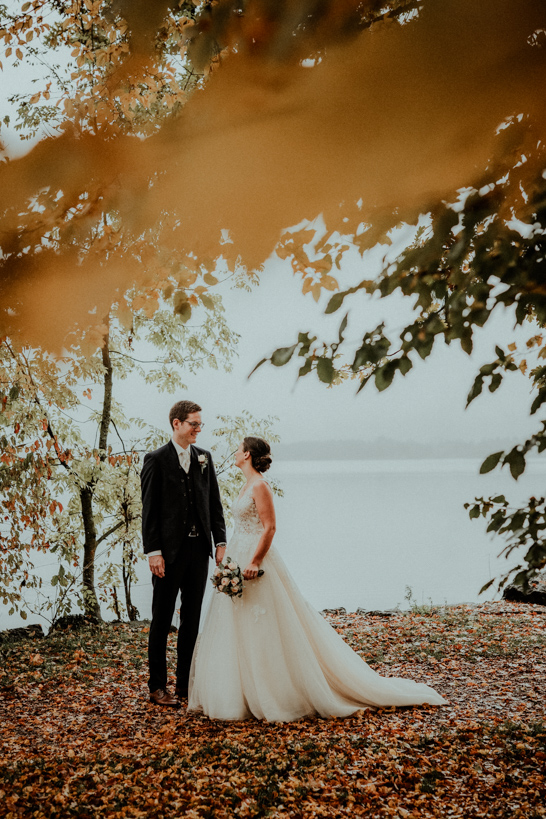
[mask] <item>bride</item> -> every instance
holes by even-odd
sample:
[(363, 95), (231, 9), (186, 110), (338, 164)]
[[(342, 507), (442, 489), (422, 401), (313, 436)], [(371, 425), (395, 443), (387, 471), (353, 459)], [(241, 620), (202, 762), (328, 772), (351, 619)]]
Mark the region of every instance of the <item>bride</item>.
[(213, 595), (194, 653), (190, 678), (188, 709), (220, 720), (242, 720), (252, 717), (269, 721), (293, 721), (305, 716), (344, 717), (366, 707), (403, 706), (427, 703), (439, 706), (447, 701), (429, 686), (406, 679), (382, 677), (370, 668), (303, 597), (272, 542), (275, 531), (275, 514), (271, 489), (262, 476), (271, 464), (270, 446), (262, 438), (246, 437), (235, 454), (235, 463), (247, 479), (233, 508), (235, 528), (226, 553), (244, 569), (245, 587), (241, 598), (219, 593)]

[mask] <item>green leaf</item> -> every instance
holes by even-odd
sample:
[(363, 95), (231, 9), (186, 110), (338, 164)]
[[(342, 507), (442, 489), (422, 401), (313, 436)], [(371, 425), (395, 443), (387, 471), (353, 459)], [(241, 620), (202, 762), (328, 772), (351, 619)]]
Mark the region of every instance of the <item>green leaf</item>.
[(356, 351), (353, 363), (351, 368), (356, 372), (360, 368), (372, 362), (370, 354), (371, 349), (369, 345), (364, 345)]
[(482, 375), (478, 375), (475, 379), (474, 383), (467, 397), (467, 401), (465, 409), (467, 408), (472, 401), (479, 395), (481, 394), (483, 387), (483, 380), (484, 380)]
[(496, 391), (502, 382), (503, 376), (501, 373), (497, 373), (492, 376), (490, 385), (489, 386), (489, 391), (492, 393)]
[(479, 594), (480, 595), (484, 592), (494, 583), (495, 579), (496, 578), (494, 578), (489, 581), (480, 589)]
[(487, 533), (494, 532), (498, 532), (506, 520), (504, 513), (500, 510), (497, 510), (492, 517), (490, 522), (487, 528)]
[(361, 391), (365, 386), (371, 378), (371, 374), (369, 374), (361, 378), (360, 384), (357, 391), (357, 394), (361, 392)]
[(389, 387), (393, 380), (397, 366), (397, 361), (389, 361), (384, 365), (375, 371), (375, 384), (378, 391), (382, 391)]
[(400, 371), (403, 376), (405, 376), (413, 366), (411, 359), (407, 356), (404, 356), (398, 360), (398, 366)]
[(519, 509), (512, 517), (509, 528), (510, 531), (516, 532), (520, 530), (525, 522), (527, 516), (525, 512)]
[(416, 338), (414, 342), (414, 346), (418, 353), (420, 357), (424, 360), (430, 355), (435, 340), (435, 336), (431, 334), (427, 334), (425, 339), (423, 340)]
[(347, 326), (348, 320), (348, 313), (347, 313), (341, 323), (339, 330), (339, 341), (340, 345), (342, 343), (344, 339), (343, 334)]
[(546, 544), (538, 542), (532, 545), (524, 556), (525, 561), (533, 568), (539, 570), (543, 569), (546, 565)]
[(311, 371), (312, 367), (312, 359), (308, 358), (305, 362), (300, 368), (299, 370), (298, 377), (302, 377), (306, 375)]
[(508, 464), (513, 478), (517, 480), (521, 474), (525, 471), (526, 465), (525, 457), (523, 453), (515, 447), (504, 459), (504, 464)]
[(355, 353), (354, 361), (351, 366), (355, 372), (361, 367), (369, 363), (374, 364), (380, 362), (387, 354), (390, 347), (391, 343), (383, 334), (384, 325), (380, 324), (373, 332), (365, 334), (362, 345)]
[(336, 312), (340, 308), (343, 303), (346, 293), (342, 292), (343, 293), (337, 293), (331, 297), (325, 310), (325, 314), (330, 314)]
[(480, 474), (485, 474), (493, 470), (498, 464), (500, 460), (504, 453), (505, 452), (501, 451), (490, 455), (484, 460), (479, 470)]
[(506, 503), (506, 499), (504, 495), (499, 495), (491, 499), (492, 504), (493, 503)]
[(298, 335), (298, 345), (300, 345), (300, 349), (297, 354), (302, 357), (307, 356), (313, 342), (316, 341), (316, 336), (310, 337), (308, 333), (301, 333), (301, 331)]
[(296, 349), (297, 345), (296, 343), (290, 347), (280, 348), (275, 350), (270, 359), (272, 364), (278, 367), (283, 366), (289, 362), (293, 355)]
[(531, 406), (530, 413), (531, 415), (535, 413), (542, 405), (542, 404), (546, 402), (546, 389), (542, 388), (544, 389), (539, 390), (538, 394), (535, 398)]
[(264, 358), (259, 362), (258, 362), (249, 374), (248, 377), (249, 378), (252, 376), (255, 371), (265, 363), (268, 359)]
[(460, 343), (463, 350), (465, 352), (469, 355), (472, 353), (473, 345), (472, 337), (471, 332), (468, 331), (463, 334), (460, 339)]
[(23, 620), (27, 620), (27, 618), (28, 616), (26, 611), (24, 610), (20, 610), (19, 614)]
[(473, 506), (469, 513), (469, 518), (471, 519), (475, 519), (479, 517), (480, 513), (480, 511), (479, 506), (475, 505), (476, 506)]
[(319, 358), (317, 361), (317, 373), (320, 380), (324, 383), (332, 383), (335, 373), (333, 365), (332, 359), (328, 358)]
[(524, 569), (516, 574), (512, 580), (512, 584), (517, 587), (521, 588), (524, 592), (528, 591), (529, 585), (528, 587), (529, 571)]

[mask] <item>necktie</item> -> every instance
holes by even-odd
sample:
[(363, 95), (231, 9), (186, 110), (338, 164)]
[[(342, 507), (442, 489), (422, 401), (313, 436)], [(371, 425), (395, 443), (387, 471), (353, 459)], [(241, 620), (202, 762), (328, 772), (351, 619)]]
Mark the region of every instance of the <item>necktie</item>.
[(190, 466), (190, 453), (189, 448), (182, 451), (179, 456), (181, 465), (185, 472), (188, 474)]

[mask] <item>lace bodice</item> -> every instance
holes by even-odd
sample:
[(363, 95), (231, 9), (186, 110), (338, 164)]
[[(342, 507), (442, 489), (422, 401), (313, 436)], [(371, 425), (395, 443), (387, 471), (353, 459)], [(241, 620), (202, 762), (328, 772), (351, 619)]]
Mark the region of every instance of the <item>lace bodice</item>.
[(252, 494), (252, 488), (248, 488), (236, 501), (233, 507), (233, 514), (235, 526), (234, 532), (234, 536), (239, 533), (250, 534), (259, 537), (262, 533), (263, 529)]
[(246, 491), (236, 500), (232, 508), (234, 521), (234, 530), (228, 544), (226, 555), (237, 561), (239, 565), (246, 566), (252, 557), (263, 533), (263, 529), (252, 494), (252, 487), (248, 487)]

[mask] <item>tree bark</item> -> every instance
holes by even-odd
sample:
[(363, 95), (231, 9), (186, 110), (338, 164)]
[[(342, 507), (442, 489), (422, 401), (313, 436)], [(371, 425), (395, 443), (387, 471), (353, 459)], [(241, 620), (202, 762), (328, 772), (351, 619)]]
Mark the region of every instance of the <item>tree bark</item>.
[(131, 575), (131, 565), (133, 558), (133, 551), (131, 547), (128, 548), (128, 554), (124, 543), (122, 562), (122, 574), (125, 596), (125, 603), (128, 617), (130, 621), (135, 621), (139, 619), (139, 612), (136, 606), (132, 603), (131, 594), (131, 584), (132, 580)]
[(104, 344), (102, 348), (102, 359), (105, 370), (104, 375), (104, 395), (102, 413), (99, 434), (99, 447), (101, 460), (106, 459), (106, 454), (108, 435), (111, 419), (112, 394), (113, 386), (113, 370), (110, 356), (109, 343), (109, 331), (104, 335)]
[[(84, 531), (84, 556), (83, 579), (84, 610), (86, 615), (93, 616), (101, 620), (100, 607), (95, 588), (95, 559), (97, 544), (97, 537), (93, 506), (93, 501), (96, 479), (92, 478), (80, 491), (80, 498)], [(104, 367), (104, 394), (99, 433), (99, 456), (101, 461), (106, 460), (108, 435), (111, 417), (113, 378), (113, 371), (109, 348), (109, 332), (107, 331), (104, 337), (104, 344), (102, 350), (102, 359)], [(109, 324), (109, 316), (105, 321)]]
[(82, 580), (84, 601), (84, 611), (87, 616), (91, 616), (101, 619), (100, 607), (95, 590), (95, 557), (97, 542), (96, 529), (93, 510), (93, 488), (87, 485), (80, 490), (80, 498), (85, 539), (84, 544), (84, 555), (83, 576)]
[(112, 593), (114, 609), (117, 619), (117, 621), (121, 622), (121, 616), (116, 586), (114, 585), (112, 588)]

